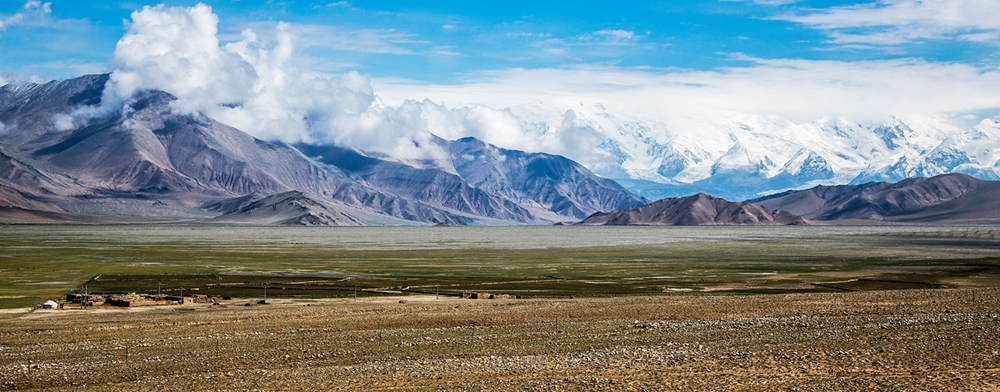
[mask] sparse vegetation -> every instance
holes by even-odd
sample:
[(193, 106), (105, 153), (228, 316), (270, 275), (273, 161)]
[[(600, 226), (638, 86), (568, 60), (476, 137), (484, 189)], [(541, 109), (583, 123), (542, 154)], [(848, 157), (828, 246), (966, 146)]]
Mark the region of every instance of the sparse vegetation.
[(1000, 356), (995, 343), (1000, 336), (998, 289), (977, 288), (762, 295), (725, 295), (677, 294), (672, 296), (514, 300), (469, 300), (411, 295), (406, 302), (375, 298), (296, 301), (285, 299), (268, 306), (247, 306), (235, 301), (223, 306), (181, 306), (107, 311), (43, 310), (0, 321), (0, 384), (4, 390), (110, 390), (152, 391), (175, 390), (595, 390), (808, 390), (812, 391), (989, 390), (1000, 388)]
[[(997, 230), (988, 227), (632, 228), (580, 227), (458, 228), (275, 228), (184, 225), (88, 226), (7, 226), (0, 247), (0, 294), (5, 308), (37, 304), (86, 284), (91, 291), (162, 291), (234, 296), (221, 305), (194, 305), (127, 309), (0, 311), (0, 388), (7, 390), (231, 390), (523, 390), (861, 390), (989, 390), (1000, 388), (1000, 354), (995, 343), (1000, 336), (1000, 265)], [(432, 294), (439, 289), (444, 294), (472, 291), (522, 295), (530, 299), (474, 300)], [(270, 306), (256, 304), (266, 282)], [(405, 300), (374, 291), (402, 291)], [(353, 286), (369, 289), (353, 296)]]
[[(463, 228), (457, 231), (428, 228), (292, 228), (177, 225), (93, 226), (28, 225), (6, 227), (0, 246), (0, 306), (9, 308), (36, 304), (88, 285), (92, 291), (137, 291), (193, 289), (221, 296), (261, 296), (264, 283), (276, 287), (275, 296), (339, 297), (353, 294), (354, 287), (427, 293), (431, 286), (449, 295), (470, 289), (533, 297), (670, 293), (684, 290), (741, 293), (838, 290), (810, 283), (837, 283), (846, 288), (874, 289), (975, 286), (997, 286), (1000, 281), (1000, 230), (987, 227), (835, 227), (785, 228), (708, 227), (697, 228), (575, 227)], [(869, 282), (849, 282), (861, 278)]]

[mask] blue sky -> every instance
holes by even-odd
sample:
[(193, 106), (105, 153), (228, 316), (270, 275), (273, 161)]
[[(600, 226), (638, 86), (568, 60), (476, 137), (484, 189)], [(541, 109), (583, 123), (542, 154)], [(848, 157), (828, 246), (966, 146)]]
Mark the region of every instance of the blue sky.
[[(265, 36), (272, 33), (277, 21), (289, 22), (299, 34), (298, 53), (311, 70), (326, 72), (356, 71), (378, 78), (400, 78), (439, 84), (465, 83), (484, 71), (592, 66), (660, 70), (710, 70), (722, 67), (753, 67), (747, 58), (852, 61), (910, 59), (991, 67), (997, 62), (999, 25), (988, 21), (934, 18), (936, 10), (909, 1), (689, 1), (549, 2), (527, 1), (479, 2), (343, 1), (205, 1), (219, 18), (219, 39), (238, 41), (240, 31), (250, 28)], [(107, 62), (133, 11), (161, 3), (68, 1), (54, 0), (45, 3), (5, 0), (0, 7), (0, 49), (0, 73), (18, 77), (65, 78), (93, 72), (107, 72)], [(977, 6), (989, 5), (988, 1), (947, 1), (975, 15)], [(165, 1), (166, 6), (194, 6), (198, 1)], [(865, 22), (870, 17), (883, 22)]]
[[(63, 79), (90, 73), (114, 72), (105, 91), (110, 105), (145, 89), (160, 89), (177, 96), (178, 110), (198, 111), (266, 140), (328, 142), (414, 158), (427, 152), (412, 151), (414, 145), (426, 145), (430, 134), (451, 138), (474, 136), (503, 147), (557, 153), (583, 161), (600, 154), (566, 113), (591, 107), (654, 129), (682, 118), (689, 125), (759, 116), (805, 125), (832, 117), (864, 122), (903, 118), (941, 129), (963, 129), (1000, 114), (1000, 2), (993, 0), (878, 0), (840, 1), (752, 0), (574, 2), (252, 1), (170, 1), (162, 3), (6, 0), (0, 8), (0, 84)], [(78, 110), (58, 127), (70, 127), (96, 114)], [(546, 125), (514, 113), (526, 106)]]

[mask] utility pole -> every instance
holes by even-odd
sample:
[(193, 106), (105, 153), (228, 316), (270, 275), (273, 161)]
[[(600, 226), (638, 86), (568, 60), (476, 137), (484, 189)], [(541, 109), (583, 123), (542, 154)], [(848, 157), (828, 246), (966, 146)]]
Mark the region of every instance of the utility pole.
[(264, 303), (267, 303), (267, 285), (265, 282), (264, 287)]
[(161, 290), (161, 283), (158, 283), (158, 288), (157, 295), (158, 299), (161, 299), (162, 301)]
[(354, 289), (354, 302), (357, 302), (357, 287), (355, 284)]
[(439, 299), (440, 285), (438, 284), (436, 284), (436, 299)]

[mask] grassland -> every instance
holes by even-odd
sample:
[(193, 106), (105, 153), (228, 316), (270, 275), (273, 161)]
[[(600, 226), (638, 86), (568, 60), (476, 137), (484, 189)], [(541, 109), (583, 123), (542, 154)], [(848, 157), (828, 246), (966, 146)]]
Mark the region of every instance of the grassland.
[[(210, 391), (215, 390), (656, 390), (805, 391), (998, 390), (1000, 381), (1000, 231), (993, 227), (631, 228), (557, 227), (477, 228), (278, 228), (178, 225), (77, 226), (4, 226), (0, 245), (0, 305), (9, 309), (0, 311), (0, 390)], [(206, 305), (26, 311), (14, 308), (38, 303), (86, 285), (93, 291), (161, 291), (231, 295), (221, 306)], [(520, 295), (523, 299), (471, 300), (448, 296), (465, 290)], [(270, 305), (252, 305), (267, 286)]]
[(0, 308), (29, 306), (87, 285), (91, 291), (153, 291), (199, 293), (226, 296), (262, 296), (266, 284), (272, 297), (320, 298), (379, 295), (374, 291), (455, 294), (467, 290), (531, 297), (660, 294), (687, 292), (761, 293), (981, 286), (1000, 287), (1000, 230), (989, 227), (869, 227), (757, 228), (733, 227), (675, 228), (535, 227), (491, 228), (300, 228), (226, 227), (195, 225), (13, 225), (4, 227), (0, 244)]

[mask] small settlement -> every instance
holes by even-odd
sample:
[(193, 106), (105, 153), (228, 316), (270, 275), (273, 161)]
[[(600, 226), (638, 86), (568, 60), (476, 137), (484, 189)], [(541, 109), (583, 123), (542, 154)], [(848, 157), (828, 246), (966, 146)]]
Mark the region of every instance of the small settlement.
[(73, 304), (78, 304), (82, 306), (92, 306), (105, 305), (123, 307), (157, 306), (168, 305), (209, 304), (219, 303), (221, 298), (204, 295), (176, 296), (170, 295), (157, 295), (130, 293), (126, 294), (114, 294), (105, 296), (101, 295), (72, 293), (67, 294), (66, 303)]
[(480, 293), (466, 291), (461, 293), (461, 298), (470, 299), (504, 299), (521, 298), (506, 294)]
[[(212, 296), (195, 294), (180, 296), (176, 295), (158, 294), (128, 293), (104, 295), (79, 293), (68, 293), (64, 301), (58, 302), (51, 300), (35, 307), (38, 309), (62, 309), (67, 305), (79, 307), (105, 306), (126, 307), (134, 307), (205, 304), (221, 304), (222, 298)], [(496, 294), (484, 292), (475, 292), (465, 291), (460, 293), (459, 297), (465, 299), (513, 299), (522, 297), (506, 294)], [(263, 301), (259, 303), (267, 303)]]

